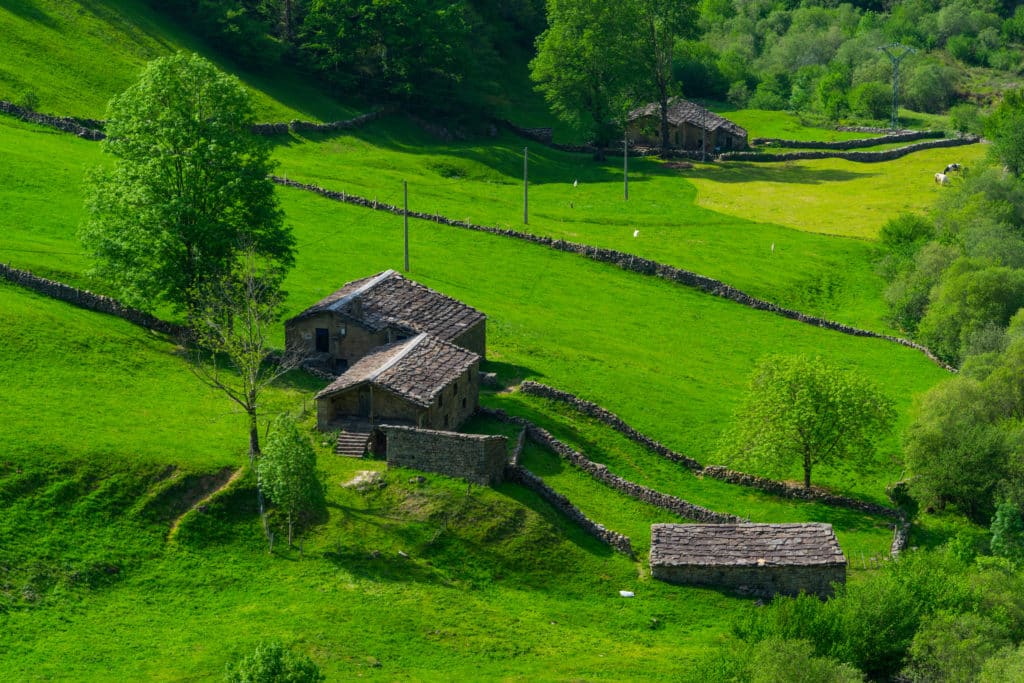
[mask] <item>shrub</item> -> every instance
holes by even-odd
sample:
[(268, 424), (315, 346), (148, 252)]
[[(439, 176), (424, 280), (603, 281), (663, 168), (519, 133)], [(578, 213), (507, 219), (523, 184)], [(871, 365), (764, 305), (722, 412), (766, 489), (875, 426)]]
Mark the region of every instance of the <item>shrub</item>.
[(909, 649), (910, 661), (903, 673), (912, 681), (919, 682), (941, 681), (969, 683), (977, 680), (984, 662), (1001, 648), (1010, 644), (1010, 639), (1006, 629), (987, 617), (971, 613), (954, 614), (940, 613), (928, 618), (915, 635)]
[(728, 102), (733, 105), (740, 108), (746, 107), (751, 95), (746, 82), (742, 81), (736, 81), (730, 85), (727, 97)]
[(892, 98), (891, 88), (882, 83), (876, 81), (863, 83), (855, 87), (850, 91), (848, 99), (851, 112), (857, 116), (874, 119), (887, 119), (891, 112)]
[(229, 664), (225, 677), (227, 683), (318, 683), (326, 679), (317, 665), (306, 656), (293, 653), (278, 642), (273, 641), (266, 643), (260, 643), (252, 654), (241, 658)]

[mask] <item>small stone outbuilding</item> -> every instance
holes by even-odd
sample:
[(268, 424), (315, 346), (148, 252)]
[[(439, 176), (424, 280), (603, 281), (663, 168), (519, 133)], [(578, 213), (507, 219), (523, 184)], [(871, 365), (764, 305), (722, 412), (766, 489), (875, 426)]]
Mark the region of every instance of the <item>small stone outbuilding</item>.
[[(745, 149), (748, 145), (748, 134), (746, 130), (733, 122), (694, 103), (680, 98), (672, 98), (668, 106), (669, 144), (673, 148), (698, 152), (706, 147), (707, 152)], [(637, 144), (655, 146), (661, 146), (661, 112), (659, 103), (652, 103), (629, 112), (627, 128), (629, 137)]]
[(332, 372), (342, 372), (377, 347), (407, 339), (423, 332), (468, 350), (482, 357), (486, 356), (486, 316), (474, 308), (404, 277), (392, 269), (351, 282), (285, 322), (286, 346), (309, 355), (311, 360)]
[(318, 428), (327, 431), (353, 421), (372, 426), (384, 423), (412, 425), (417, 427), (442, 430), (455, 429), (474, 413), (478, 405), (480, 355), (427, 334), (419, 334), (409, 339), (386, 345), (369, 353), (316, 395)]
[(818, 523), (789, 524), (652, 524), (651, 562), (652, 577), (673, 583), (724, 588), (767, 597), (775, 594), (796, 595), (802, 592), (828, 598), (833, 592), (832, 583), (845, 583), (846, 560), (830, 524)]

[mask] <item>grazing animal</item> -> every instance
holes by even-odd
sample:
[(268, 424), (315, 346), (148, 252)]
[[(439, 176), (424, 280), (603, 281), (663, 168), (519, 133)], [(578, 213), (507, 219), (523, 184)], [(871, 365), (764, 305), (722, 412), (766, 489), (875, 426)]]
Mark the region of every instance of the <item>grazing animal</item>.
[(949, 184), (949, 178), (946, 174), (942, 173), (936, 173), (934, 177), (936, 184), (945, 186)]
[(958, 163), (950, 163), (944, 168), (943, 174), (949, 174), (952, 172), (961, 172), (961, 165)]

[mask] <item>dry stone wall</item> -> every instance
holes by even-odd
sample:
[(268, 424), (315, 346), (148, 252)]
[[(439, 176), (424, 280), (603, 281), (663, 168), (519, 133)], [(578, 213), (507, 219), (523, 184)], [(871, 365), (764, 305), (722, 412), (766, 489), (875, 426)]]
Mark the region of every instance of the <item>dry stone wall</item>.
[(606, 485), (637, 500), (665, 509), (678, 515), (683, 518), (705, 523), (738, 523), (748, 521), (738, 516), (716, 512), (635, 483), (611, 473), (605, 465), (591, 461), (585, 456), (554, 437), (546, 430), (523, 418), (512, 416), (500, 410), (481, 409), (484, 413), (503, 421), (524, 426), (528, 439), (553, 452)]
[(833, 158), (861, 162), (880, 162), (893, 160), (921, 150), (939, 148), (948, 148), (978, 143), (980, 138), (973, 136), (965, 136), (960, 138), (943, 139), (918, 143), (883, 151), (819, 151), (772, 153), (756, 152), (729, 152), (719, 155), (718, 159), (724, 161), (771, 162)]
[(520, 485), (533, 491), (564, 515), (591, 535), (612, 548), (630, 557), (634, 557), (630, 539), (625, 535), (606, 528), (602, 525), (590, 519), (571, 503), (564, 495), (560, 494), (546, 484), (543, 480), (519, 465), (508, 465), (505, 471), (506, 480)]
[(501, 483), (508, 458), (507, 437), (497, 435), (480, 435), (422, 429), (411, 427), (384, 425), (379, 428), (386, 434), (387, 440), (386, 458), (388, 465), (436, 473), (467, 480), (484, 486), (493, 486)]
[[(560, 251), (572, 253), (600, 262), (610, 264), (631, 272), (663, 279), (733, 301), (757, 310), (762, 310), (807, 324), (854, 336), (877, 338), (918, 350), (939, 366), (950, 372), (956, 372), (955, 368), (943, 362), (923, 345), (909, 340), (862, 329), (814, 316), (810, 316), (751, 296), (723, 282), (669, 265), (627, 253), (503, 228), (479, 225), (434, 214), (410, 211), (409, 217), (454, 227), (482, 232), (525, 241)], [(321, 187), (272, 175), (272, 180), (279, 185), (312, 192), (331, 200), (399, 215), (404, 213), (403, 208), (343, 192), (333, 191)]]
[(86, 309), (116, 316), (136, 325), (172, 336), (180, 338), (186, 335), (186, 328), (157, 318), (141, 310), (124, 305), (115, 299), (34, 275), (29, 271), (17, 269), (5, 264), (0, 264), (0, 276), (13, 283), (39, 293), (71, 304)]
[(265, 123), (255, 124), (251, 130), (258, 135), (269, 136), (285, 134), (291, 132), (332, 132), (353, 129), (377, 120), (391, 111), (387, 109), (379, 109), (348, 120), (320, 123), (306, 121), (294, 120), (288, 123)]
[(751, 142), (756, 145), (773, 145), (786, 148), (805, 149), (823, 149), (846, 150), (900, 142), (907, 142), (924, 139), (937, 138), (944, 138), (945, 134), (941, 131), (903, 131), (895, 133), (890, 133), (879, 137), (838, 141), (799, 141), (774, 138), (756, 138)]
[(103, 140), (106, 136), (100, 129), (104, 122), (88, 119), (80, 119), (72, 117), (59, 117), (40, 113), (17, 105), (11, 102), (0, 100), (0, 112), (16, 116), (22, 120), (71, 133), (81, 138), (94, 141)]

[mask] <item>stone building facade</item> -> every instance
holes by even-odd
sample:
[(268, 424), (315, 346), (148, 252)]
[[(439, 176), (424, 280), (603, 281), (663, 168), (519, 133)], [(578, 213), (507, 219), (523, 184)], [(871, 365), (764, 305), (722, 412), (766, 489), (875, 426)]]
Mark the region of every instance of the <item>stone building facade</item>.
[(350, 282), (285, 323), (286, 347), (307, 353), (315, 361), (333, 372), (342, 372), (377, 347), (405, 340), (424, 332), (468, 350), (482, 357), (486, 356), (486, 315), (469, 306), (406, 278), (391, 269), (370, 277)]
[[(742, 150), (748, 148), (748, 133), (744, 128), (692, 102), (675, 97), (668, 103), (669, 145), (677, 149), (699, 151), (705, 148), (708, 153), (731, 150)], [(652, 103), (630, 112), (627, 127), (628, 137), (636, 144), (656, 146), (661, 145), (661, 112), (659, 103)]]
[(768, 597), (775, 594), (796, 595), (802, 592), (828, 598), (833, 592), (832, 583), (845, 583), (846, 561), (830, 524), (816, 523), (796, 524), (653, 524), (650, 562), (653, 577), (668, 582), (731, 589), (741, 592)]
[(379, 347), (358, 361), (316, 396), (318, 429), (329, 431), (344, 422), (357, 421), (371, 426), (386, 423), (394, 423), (439, 430), (455, 429), (474, 413), (478, 404), (480, 355), (427, 334), (420, 334), (408, 339)]
[(379, 428), (386, 436), (386, 459), (389, 466), (403, 467), (461, 478), (482, 485), (492, 486), (501, 483), (508, 458), (507, 438), (503, 436), (468, 434), (391, 425), (384, 425)]

